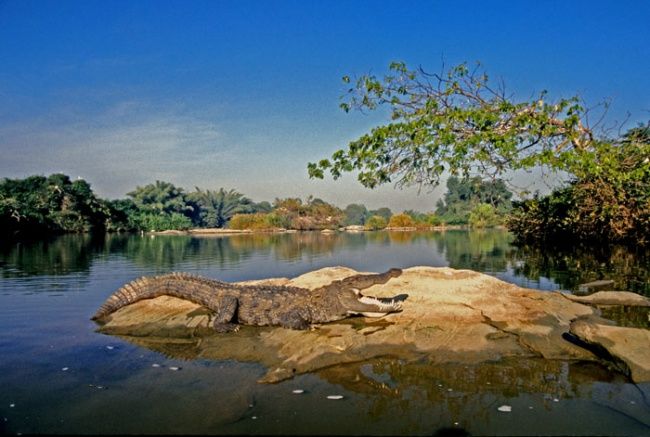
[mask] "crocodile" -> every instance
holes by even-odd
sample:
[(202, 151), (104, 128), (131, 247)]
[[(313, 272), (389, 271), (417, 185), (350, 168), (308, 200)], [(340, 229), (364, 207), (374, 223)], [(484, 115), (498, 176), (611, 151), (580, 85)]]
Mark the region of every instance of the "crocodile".
[(238, 330), (240, 325), (261, 326), (278, 326), (299, 330), (309, 328), (311, 324), (325, 323), (339, 320), (355, 315), (378, 317), (402, 310), (402, 303), (409, 295), (403, 294), (388, 298), (365, 296), (360, 291), (376, 284), (383, 284), (402, 273), (401, 269), (394, 268), (380, 274), (361, 274), (334, 281), (327, 285), (312, 290), (293, 286), (261, 285), (243, 285), (230, 283), (186, 273), (173, 273), (150, 277), (142, 277), (123, 286), (111, 295), (99, 308), (92, 318), (98, 323), (108, 322), (112, 313), (123, 307), (141, 300), (167, 295), (187, 300), (207, 308), (214, 317), (212, 325), (215, 331), (222, 333)]

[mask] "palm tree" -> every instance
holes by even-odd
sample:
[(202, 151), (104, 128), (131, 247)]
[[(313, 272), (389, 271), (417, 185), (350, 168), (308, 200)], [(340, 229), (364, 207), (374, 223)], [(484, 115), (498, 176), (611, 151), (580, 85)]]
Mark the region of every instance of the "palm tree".
[(253, 202), (242, 194), (232, 189), (227, 191), (223, 188), (217, 190), (207, 190), (203, 191), (196, 186), (196, 191), (189, 195), (190, 199), (198, 206), (198, 221), (200, 226), (222, 228), (235, 214), (242, 213), (252, 213), (254, 208)]

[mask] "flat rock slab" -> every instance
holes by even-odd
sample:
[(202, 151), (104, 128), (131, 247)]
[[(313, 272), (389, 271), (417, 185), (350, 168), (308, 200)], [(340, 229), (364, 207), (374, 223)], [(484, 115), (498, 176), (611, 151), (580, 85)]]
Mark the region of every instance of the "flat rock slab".
[(637, 382), (650, 381), (650, 330), (600, 324), (587, 320), (577, 320), (571, 324), (569, 331), (585, 342), (605, 349), (614, 359), (623, 362), (628, 369), (630, 377)]
[[(134, 303), (113, 313), (110, 320), (98, 330), (103, 333), (121, 336), (137, 344), (174, 356), (185, 358), (232, 359), (242, 361), (255, 361), (267, 366), (268, 372), (260, 382), (274, 382), (289, 378), (296, 374), (314, 371), (338, 364), (358, 362), (382, 356), (400, 357), (406, 360), (425, 359), (432, 363), (466, 362), (473, 363), (497, 360), (508, 357), (541, 357), (549, 359), (597, 360), (592, 352), (567, 341), (563, 337), (575, 319), (598, 315), (598, 308), (570, 300), (560, 293), (525, 289), (477, 272), (447, 268), (413, 267), (404, 270), (401, 276), (364, 290), (364, 294), (386, 297), (405, 293), (409, 295), (400, 313), (393, 313), (379, 319), (356, 317), (332, 323), (313, 326), (311, 330), (299, 331), (273, 327), (244, 327), (237, 333), (218, 334), (210, 329), (210, 313), (196, 304), (171, 297), (161, 297)], [(330, 267), (311, 272), (292, 279), (280, 278), (248, 282), (244, 284), (267, 284), (297, 286), (312, 289), (358, 273), (346, 267)]]
[(593, 281), (588, 283), (580, 284), (578, 288), (578, 293), (588, 293), (609, 288), (613, 288), (615, 282), (612, 280), (599, 280)]
[(650, 299), (644, 296), (635, 293), (622, 291), (600, 291), (587, 296), (579, 296), (568, 294), (564, 294), (564, 296), (573, 301), (593, 305), (616, 305), (633, 306), (650, 307)]

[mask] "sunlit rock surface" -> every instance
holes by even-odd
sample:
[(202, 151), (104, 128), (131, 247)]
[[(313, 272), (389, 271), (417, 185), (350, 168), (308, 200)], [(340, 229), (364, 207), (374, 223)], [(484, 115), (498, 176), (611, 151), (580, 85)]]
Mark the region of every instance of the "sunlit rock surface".
[[(333, 323), (314, 326), (312, 330), (298, 331), (281, 328), (244, 327), (237, 333), (215, 334), (209, 326), (209, 313), (198, 305), (169, 296), (141, 301), (123, 308), (113, 314), (111, 320), (99, 329), (103, 333), (122, 336), (132, 342), (178, 358), (230, 359), (263, 363), (269, 369), (261, 382), (275, 382), (289, 378), (296, 374), (315, 371), (339, 364), (359, 362), (383, 356), (420, 362), (424, 359), (431, 364), (456, 363), (475, 363), (498, 360), (509, 357), (539, 357), (549, 359), (598, 360), (592, 352), (565, 340), (562, 335), (569, 332), (570, 324), (580, 318), (595, 317), (599, 312), (595, 306), (572, 301), (560, 293), (525, 289), (477, 272), (447, 268), (415, 267), (404, 270), (402, 275), (386, 283), (366, 289), (363, 293), (383, 297), (405, 293), (410, 296), (403, 304), (403, 311), (377, 319), (357, 317)], [(359, 272), (343, 267), (332, 267), (311, 272), (293, 279), (281, 278), (246, 282), (241, 284), (264, 283), (314, 288)], [(650, 380), (647, 373), (631, 372), (634, 379)]]
[(629, 306), (650, 307), (650, 299), (644, 296), (635, 293), (622, 291), (600, 291), (587, 296), (568, 295), (564, 295), (571, 300), (576, 302), (594, 305), (622, 305)]
[(587, 343), (604, 349), (611, 356), (610, 360), (615, 361), (621, 360), (627, 368), (627, 372), (635, 382), (650, 381), (650, 330), (640, 329), (599, 324), (589, 320), (577, 320), (570, 325), (570, 332)]

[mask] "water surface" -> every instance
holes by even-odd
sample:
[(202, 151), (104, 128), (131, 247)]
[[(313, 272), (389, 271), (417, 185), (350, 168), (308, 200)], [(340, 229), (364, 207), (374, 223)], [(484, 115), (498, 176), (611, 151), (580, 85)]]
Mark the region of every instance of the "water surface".
[[(266, 371), (260, 364), (195, 359), (187, 360), (186, 344), (158, 351), (141, 347), (119, 338), (98, 334), (89, 318), (110, 293), (135, 277), (175, 271), (187, 271), (228, 281), (294, 276), (323, 267), (342, 265), (361, 271), (382, 272), (392, 267), (441, 266), (478, 270), (528, 288), (575, 291), (580, 283), (606, 278), (615, 280), (615, 287), (650, 295), (648, 256), (624, 249), (549, 251), (513, 247), (507, 231), (476, 232), (367, 233), (326, 235), (315, 233), (242, 235), (225, 237), (141, 236), (137, 235), (65, 236), (47, 241), (0, 246), (0, 431), (11, 433), (88, 433), (335, 434), (392, 434), (429, 435), (448, 428), (460, 428), (472, 434), (650, 435), (649, 384), (636, 385), (620, 375), (594, 363), (534, 360), (516, 360), (476, 365), (437, 365), (386, 358), (331, 368), (271, 386), (255, 383)], [(327, 395), (343, 395), (342, 400), (328, 400)], [(622, 311), (622, 320), (638, 317)], [(503, 405), (511, 406), (511, 412), (497, 411)]]

